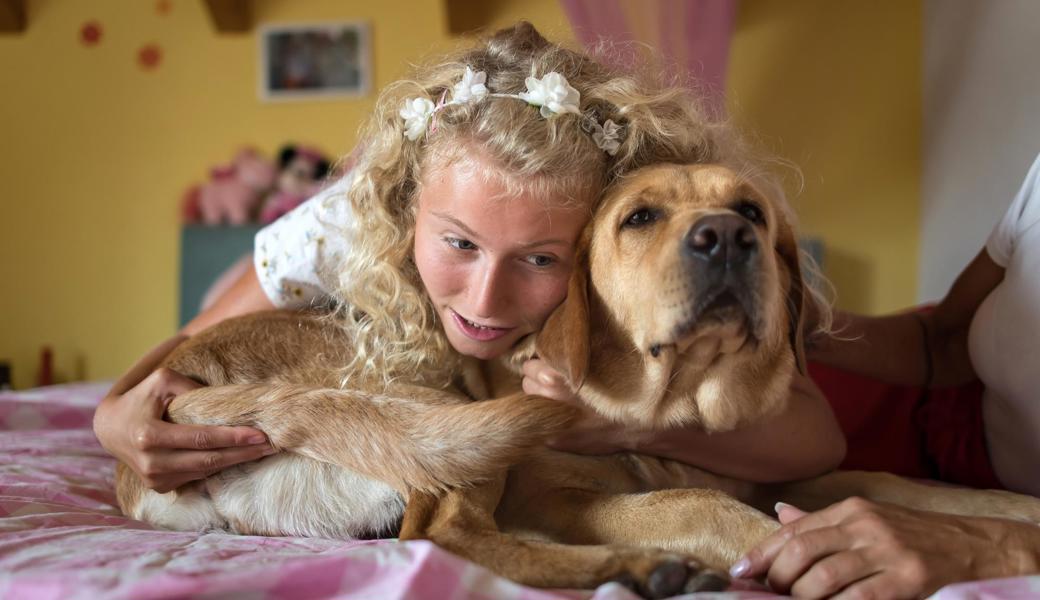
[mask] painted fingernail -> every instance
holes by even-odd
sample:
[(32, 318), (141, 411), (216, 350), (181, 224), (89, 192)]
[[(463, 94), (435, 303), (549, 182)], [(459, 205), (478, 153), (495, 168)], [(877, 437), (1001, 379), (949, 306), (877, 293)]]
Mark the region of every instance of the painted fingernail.
[(743, 577), (749, 570), (751, 565), (749, 560), (747, 558), (743, 558), (729, 568), (729, 572), (730, 576), (736, 578)]
[(256, 444), (265, 443), (268, 439), (262, 434), (253, 434), (246, 439), (249, 444)]
[(794, 508), (793, 506), (784, 502), (777, 502), (774, 507), (774, 511), (779, 515), (782, 509), (787, 508)]

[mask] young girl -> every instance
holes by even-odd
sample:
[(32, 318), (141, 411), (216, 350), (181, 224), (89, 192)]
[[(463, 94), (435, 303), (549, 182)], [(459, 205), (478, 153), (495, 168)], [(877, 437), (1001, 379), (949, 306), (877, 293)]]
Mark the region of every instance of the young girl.
[[(160, 360), (187, 336), (230, 316), (273, 307), (298, 307), (330, 299), (338, 305), (357, 345), (354, 368), (372, 369), (384, 377), (441, 386), (453, 380), (462, 355), (487, 360), (503, 355), (518, 339), (537, 330), (565, 295), (577, 239), (604, 187), (634, 169), (658, 162), (725, 162), (745, 172), (757, 172), (729, 130), (705, 118), (692, 94), (685, 88), (660, 86), (611, 69), (588, 56), (550, 44), (529, 24), (521, 23), (464, 52), (418, 69), (412, 78), (384, 89), (361, 137), (363, 149), (354, 170), (335, 186), (259, 233), (256, 240), (255, 265), (221, 300), (133, 367), (103, 400), (95, 416), (95, 431), (104, 447), (138, 473), (148, 486), (161, 492), (271, 451), (261, 432), (243, 427), (193, 427), (161, 421), (168, 399), (197, 384), (166, 370), (153, 371)], [(708, 435), (694, 427), (660, 432), (627, 432), (592, 416), (556, 445), (573, 451), (598, 453), (631, 450), (676, 459), (720, 473), (759, 481), (801, 479), (835, 467), (844, 455), (844, 439), (825, 399), (806, 378), (792, 384), (790, 409), (768, 421), (726, 434)], [(524, 365), (524, 390), (563, 401), (576, 401), (559, 375), (536, 359)]]

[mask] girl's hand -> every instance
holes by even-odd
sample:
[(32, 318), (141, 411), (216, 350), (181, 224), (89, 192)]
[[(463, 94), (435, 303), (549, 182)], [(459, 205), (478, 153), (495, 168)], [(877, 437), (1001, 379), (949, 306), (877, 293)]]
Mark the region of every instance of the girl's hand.
[(562, 375), (542, 360), (535, 358), (525, 362), (522, 368), (523, 377), (522, 386), (525, 393), (537, 395), (567, 403), (582, 410), (582, 415), (567, 432), (547, 441), (548, 446), (557, 450), (581, 454), (608, 454), (623, 451), (631, 450), (625, 430), (619, 425), (612, 422), (599, 415), (582, 403)]
[(170, 401), (178, 394), (201, 387), (196, 381), (168, 369), (162, 368), (153, 372), (136, 386), (124, 391), (119, 382), (101, 402), (94, 415), (94, 431), (103, 447), (135, 472), (147, 487), (161, 493), (172, 490), (188, 482), (203, 478), (232, 465), (257, 459), (275, 453), (262, 431), (248, 427), (234, 427), (173, 424), (162, 419)]

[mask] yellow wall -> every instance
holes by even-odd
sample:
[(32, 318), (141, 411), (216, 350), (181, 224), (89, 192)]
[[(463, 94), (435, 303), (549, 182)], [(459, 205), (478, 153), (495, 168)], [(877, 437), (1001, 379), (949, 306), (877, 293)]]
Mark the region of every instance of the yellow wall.
[[(64, 379), (113, 378), (157, 342), (174, 334), (177, 319), (178, 207), (186, 185), (204, 178), (209, 166), (229, 160), (237, 148), (250, 143), (271, 154), (286, 140), (313, 143), (338, 156), (355, 143), (355, 130), (373, 100), (261, 103), (257, 98), (257, 42), (254, 34), (215, 35), (201, 0), (171, 0), (172, 11), (160, 17), (152, 0), (29, 0), (27, 32), (0, 36), (0, 140), (0, 283), (0, 359), (13, 362), (16, 387), (33, 385), (39, 348), (46, 343), (54, 346), (56, 371)], [(456, 44), (447, 33), (445, 0), (253, 0), (255, 22), (301, 22), (327, 20), (367, 20), (371, 25), (376, 89), (405, 73), (408, 62)], [(567, 32), (566, 21), (555, 0), (488, 3), (487, 20), (493, 27), (515, 21), (522, 14), (546, 31)], [(140, 70), (134, 60), (138, 47), (157, 42), (164, 52), (161, 66), (151, 73)], [(100, 45), (86, 49), (77, 38), (81, 25), (94, 18), (105, 27)]]
[[(737, 121), (760, 137), (761, 145), (798, 166), (804, 178), (804, 191), (793, 198), (804, 231), (822, 237), (826, 245), (825, 272), (837, 289), (838, 307), (875, 314), (908, 306), (915, 302), (919, 239), (921, 158), (921, 88), (922, 4), (903, 0), (864, 2), (857, 0), (743, 0), (732, 46), (728, 88), (730, 110)], [(788, 190), (797, 195), (797, 181), (792, 177)]]
[[(286, 140), (313, 143), (338, 156), (354, 145), (356, 127), (373, 99), (268, 104), (256, 99), (256, 35), (215, 35), (199, 0), (170, 0), (170, 14), (158, 16), (153, 0), (29, 0), (27, 33), (0, 36), (0, 73), (4, 74), (0, 105), (0, 358), (13, 362), (17, 387), (32, 386), (40, 345), (54, 346), (58, 374), (65, 379), (114, 378), (150, 346), (174, 333), (177, 311), (178, 204), (184, 188), (248, 143), (270, 153)], [(827, 239), (832, 277), (840, 288), (842, 306), (877, 312), (910, 303), (913, 297), (917, 242), (920, 6), (893, 0), (865, 5), (855, 0), (743, 0), (733, 50), (730, 92), (735, 112), (779, 154), (799, 163), (807, 179), (799, 204), (805, 227)], [(448, 34), (447, 8), (478, 11), (489, 27), (504, 26), (523, 16), (556, 39), (571, 37), (557, 0), (349, 0), (253, 0), (256, 22), (366, 20), (371, 24), (376, 89), (406, 71), (406, 62), (459, 43)], [(136, 66), (136, 50), (147, 42), (162, 46), (162, 65), (152, 73)], [(105, 28), (101, 44), (83, 48), (76, 35), (87, 19), (97, 19)]]

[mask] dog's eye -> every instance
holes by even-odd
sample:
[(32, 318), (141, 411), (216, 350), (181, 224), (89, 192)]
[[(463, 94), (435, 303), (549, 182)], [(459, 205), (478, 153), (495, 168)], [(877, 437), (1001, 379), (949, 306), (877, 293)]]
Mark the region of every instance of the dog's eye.
[(625, 227), (640, 227), (656, 221), (659, 215), (653, 210), (646, 208), (642, 208), (632, 213), (625, 221), (622, 226)]
[(748, 220), (757, 225), (761, 225), (765, 223), (765, 216), (762, 209), (756, 204), (750, 201), (745, 200), (738, 203), (732, 208), (733, 210)]

